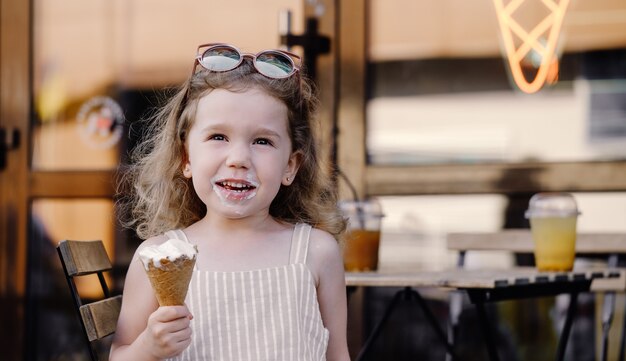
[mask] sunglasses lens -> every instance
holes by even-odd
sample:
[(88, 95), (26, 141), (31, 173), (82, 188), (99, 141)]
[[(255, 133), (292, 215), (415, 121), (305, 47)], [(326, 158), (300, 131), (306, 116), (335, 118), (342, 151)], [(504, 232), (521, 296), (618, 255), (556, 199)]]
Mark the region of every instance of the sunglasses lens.
[(278, 52), (268, 51), (262, 53), (257, 56), (255, 66), (260, 73), (271, 78), (281, 78), (286, 77), (292, 74), (294, 70), (294, 64), (288, 56)]
[(213, 71), (228, 71), (237, 67), (241, 60), (241, 55), (236, 49), (226, 46), (217, 46), (209, 49), (204, 52), (200, 60), (201, 65), (208, 70)]

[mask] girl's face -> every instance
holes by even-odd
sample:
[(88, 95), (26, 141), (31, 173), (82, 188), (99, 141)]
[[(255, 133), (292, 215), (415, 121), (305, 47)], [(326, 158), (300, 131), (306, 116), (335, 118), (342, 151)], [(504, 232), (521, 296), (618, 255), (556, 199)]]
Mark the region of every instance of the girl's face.
[(243, 92), (237, 93), (221, 89), (214, 90), (199, 100), (195, 121), (189, 132), (186, 145), (188, 158), (183, 167), (184, 176), (192, 179), (195, 191), (207, 207), (208, 214), (215, 214), (230, 218), (242, 218), (254, 216), (268, 216), (269, 208), (281, 185), (291, 185), (298, 168), (298, 155), (292, 152), (292, 146), (288, 130), (288, 111), (286, 105), (262, 91), (253, 88)]

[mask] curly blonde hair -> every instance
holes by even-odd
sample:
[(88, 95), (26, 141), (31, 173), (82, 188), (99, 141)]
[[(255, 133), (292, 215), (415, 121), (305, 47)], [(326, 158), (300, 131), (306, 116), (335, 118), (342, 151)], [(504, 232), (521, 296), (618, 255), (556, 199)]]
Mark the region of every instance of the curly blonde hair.
[(131, 217), (124, 225), (133, 227), (140, 238), (145, 239), (171, 229), (184, 228), (201, 219), (206, 214), (206, 207), (195, 193), (191, 180), (184, 177), (182, 170), (186, 157), (185, 138), (194, 122), (198, 100), (215, 89), (224, 89), (235, 92), (241, 92), (251, 88), (260, 89), (284, 103), (288, 109), (288, 122), (293, 151), (301, 153), (301, 163), (297, 174), (291, 186), (281, 186), (277, 195), (270, 205), (270, 215), (277, 220), (291, 223), (304, 222), (331, 233), (338, 241), (345, 229), (345, 221), (338, 210), (336, 188), (330, 177), (330, 167), (320, 158), (313, 123), (318, 101), (312, 84), (300, 74), (286, 79), (271, 79), (258, 73), (250, 61), (246, 59), (242, 65), (231, 71), (221, 73), (201, 71), (193, 75), (160, 110), (146, 120), (148, 124), (144, 140), (132, 152), (130, 165), (123, 178), (120, 204)]

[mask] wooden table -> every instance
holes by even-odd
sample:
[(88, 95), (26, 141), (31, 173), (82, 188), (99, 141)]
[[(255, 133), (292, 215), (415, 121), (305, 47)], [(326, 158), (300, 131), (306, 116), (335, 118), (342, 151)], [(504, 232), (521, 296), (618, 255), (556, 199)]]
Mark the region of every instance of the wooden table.
[(626, 285), (626, 275), (624, 270), (607, 268), (576, 269), (571, 272), (541, 272), (529, 267), (514, 267), (505, 269), (481, 269), (475, 270), (459, 269), (431, 272), (363, 272), (346, 272), (346, 286), (351, 287), (403, 287), (403, 290), (398, 292), (388, 307), (380, 322), (375, 327), (358, 356), (357, 361), (362, 359), (372, 343), (377, 337), (401, 296), (417, 301), (424, 312), (427, 319), (453, 359), (456, 358), (453, 345), (449, 343), (446, 335), (416, 288), (425, 287), (440, 287), (463, 291), (467, 293), (471, 302), (476, 308), (491, 360), (499, 360), (490, 325), (485, 309), (485, 303), (535, 297), (554, 296), (560, 294), (570, 294), (570, 303), (557, 350), (557, 360), (563, 359), (568, 337), (575, 314), (578, 293), (590, 291), (592, 283), (601, 280), (616, 280)]

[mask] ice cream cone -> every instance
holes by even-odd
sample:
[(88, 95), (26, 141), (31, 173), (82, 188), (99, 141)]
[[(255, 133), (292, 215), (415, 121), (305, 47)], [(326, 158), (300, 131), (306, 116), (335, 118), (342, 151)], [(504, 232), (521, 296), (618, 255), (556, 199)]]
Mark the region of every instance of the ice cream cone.
[(160, 306), (183, 305), (185, 299), (195, 263), (195, 259), (190, 259), (186, 257), (181, 257), (173, 261), (166, 259), (160, 261), (160, 267), (155, 267), (152, 262), (149, 263), (147, 273), (159, 304)]
[(183, 305), (186, 297), (196, 260), (197, 252), (196, 246), (181, 240), (175, 239), (171, 239), (157, 246), (154, 245), (143, 248), (139, 253), (139, 257), (142, 261), (158, 302), (160, 306)]

